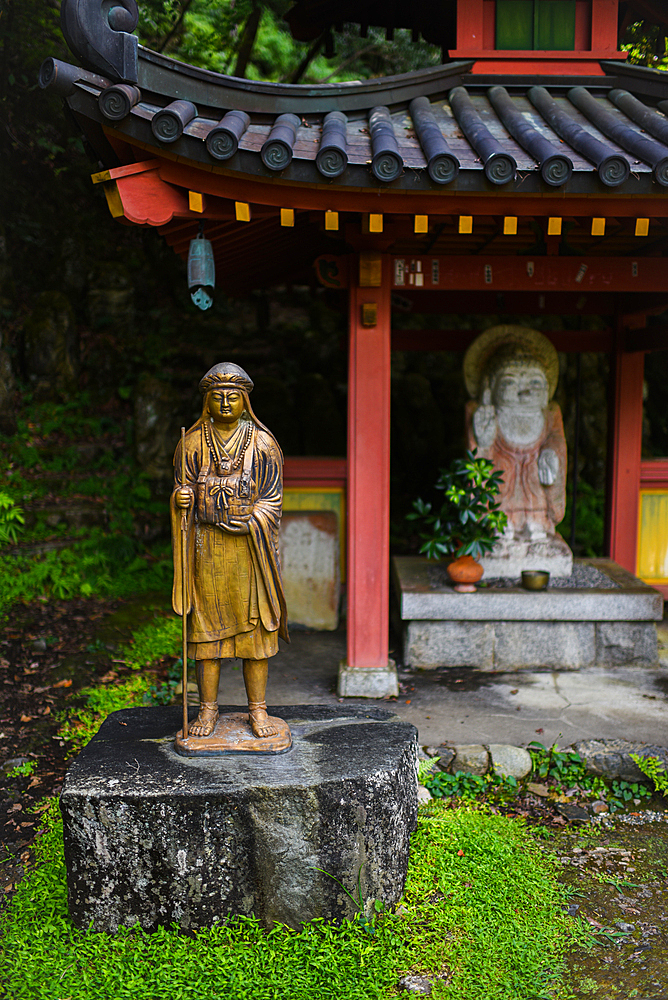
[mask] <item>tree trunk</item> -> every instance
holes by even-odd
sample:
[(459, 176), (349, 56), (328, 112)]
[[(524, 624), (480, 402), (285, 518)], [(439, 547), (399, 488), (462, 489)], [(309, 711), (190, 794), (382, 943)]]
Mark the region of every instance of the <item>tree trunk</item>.
[(237, 59), (233, 74), (236, 77), (244, 77), (245, 73), (253, 48), (259, 27), (262, 15), (262, 11), (260, 7), (256, 5), (253, 9), (246, 22), (242, 36), (240, 47), (238, 52)]

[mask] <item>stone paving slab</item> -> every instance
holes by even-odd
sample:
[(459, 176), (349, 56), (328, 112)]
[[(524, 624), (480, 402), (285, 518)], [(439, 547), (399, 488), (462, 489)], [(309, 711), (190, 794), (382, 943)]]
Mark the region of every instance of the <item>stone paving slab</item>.
[[(661, 667), (653, 669), (623, 666), (564, 672), (553, 670), (498, 673), (446, 668), (428, 671), (411, 671), (398, 667), (403, 691), (397, 701), (388, 702), (400, 718), (418, 727), (420, 745), (434, 745), (446, 740), (458, 744), (484, 744), (497, 743), (523, 745), (535, 739), (547, 745), (557, 740), (563, 746), (579, 739), (625, 739), (668, 745), (668, 658)], [(338, 702), (336, 687), (339, 661), (345, 656), (345, 632), (339, 630), (327, 633), (293, 632), (291, 646), (281, 645), (281, 652), (271, 661), (268, 700), (274, 705), (302, 703), (328, 704)], [(221, 673), (220, 702), (244, 705), (244, 691), (239, 661), (233, 661)], [(367, 699), (346, 699), (346, 704), (370, 705)]]

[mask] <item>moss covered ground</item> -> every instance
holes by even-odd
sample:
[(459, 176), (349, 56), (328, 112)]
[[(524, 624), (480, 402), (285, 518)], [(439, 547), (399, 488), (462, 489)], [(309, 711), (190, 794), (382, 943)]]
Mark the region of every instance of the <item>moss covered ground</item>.
[(253, 918), (232, 917), (224, 926), (185, 935), (170, 927), (149, 935), (134, 929), (114, 935), (76, 930), (68, 919), (61, 823), (55, 799), (47, 804), (43, 828), (38, 838), (33, 869), (19, 885), (0, 922), (3, 942), (0, 971), (8, 995), (17, 1000), (210, 1000), (283, 1000), (382, 998), (400, 994), (402, 977), (413, 976), (431, 983), (431, 996), (456, 1000), (538, 1000), (565, 997), (566, 954), (578, 940), (584, 944), (590, 936), (583, 921), (567, 913), (567, 891), (558, 881), (559, 867), (554, 857), (523, 822), (502, 817), (470, 804), (456, 809), (436, 803), (421, 810), (417, 832), (413, 835), (410, 867), (404, 898), (395, 912), (379, 911), (371, 924), (355, 920), (333, 925), (316, 920), (297, 931), (281, 926), (264, 933)]

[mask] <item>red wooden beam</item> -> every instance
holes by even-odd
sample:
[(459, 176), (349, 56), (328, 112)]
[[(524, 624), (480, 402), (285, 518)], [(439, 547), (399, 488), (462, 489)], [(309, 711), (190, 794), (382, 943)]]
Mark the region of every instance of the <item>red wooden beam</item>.
[(649, 488), (668, 488), (668, 459), (656, 459), (642, 460), (641, 465), (640, 480), (642, 486)]
[(345, 486), (347, 479), (347, 458), (302, 456), (285, 456), (283, 469), (285, 486), (314, 485)]
[[(383, 213), (442, 215), (483, 215), (498, 214), (522, 217), (563, 217), (568, 216), (595, 217), (668, 218), (668, 198), (662, 195), (639, 197), (608, 193), (581, 195), (546, 194), (530, 195), (494, 191), (488, 194), (445, 193), (441, 191), (427, 192), (411, 192), (396, 190), (352, 190), (334, 185), (302, 185), (278, 179), (249, 178), (221, 168), (207, 169), (191, 161), (171, 159), (161, 155), (157, 160), (160, 178), (169, 184), (217, 197), (259, 205), (268, 205), (325, 211), (330, 210), (367, 213), (371, 211)], [(146, 151), (155, 156), (155, 149), (146, 145)]]
[(637, 313), (647, 310), (663, 310), (668, 308), (668, 291), (664, 294), (642, 293), (636, 297), (629, 293), (612, 294), (603, 293), (503, 291), (473, 292), (451, 290), (435, 291), (430, 290), (414, 292), (407, 289), (392, 293), (392, 308), (397, 313), (465, 315), (491, 313), (495, 315), (501, 313), (526, 316), (543, 315), (577, 315), (592, 314), (611, 319), (616, 309), (623, 313)]

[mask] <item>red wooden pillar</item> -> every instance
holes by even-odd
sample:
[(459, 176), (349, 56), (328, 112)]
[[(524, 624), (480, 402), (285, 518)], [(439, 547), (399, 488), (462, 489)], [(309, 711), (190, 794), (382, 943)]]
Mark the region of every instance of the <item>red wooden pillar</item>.
[(625, 352), (622, 348), (621, 336), (618, 336), (611, 374), (612, 394), (609, 459), (609, 503), (608, 545), (610, 558), (635, 575), (637, 555), (643, 407), (644, 352)]
[(338, 690), (342, 696), (381, 697), (398, 694), (396, 669), (388, 658), (389, 603), (389, 447), (390, 443), (391, 263), (389, 256), (362, 254), (351, 267), (349, 299), (348, 466), (348, 511), (347, 578), (348, 584), (347, 661), (340, 666)]

